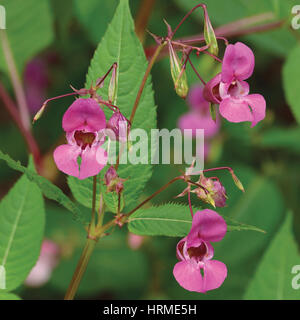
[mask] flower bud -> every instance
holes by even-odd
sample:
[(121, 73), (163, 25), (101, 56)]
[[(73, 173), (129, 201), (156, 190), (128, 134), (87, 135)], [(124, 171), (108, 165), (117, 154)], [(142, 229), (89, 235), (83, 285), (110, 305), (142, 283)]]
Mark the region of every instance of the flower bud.
[(233, 171), (230, 171), (231, 174), (235, 184), (237, 187), (239, 189), (243, 192), (245, 192), (245, 190), (241, 182), (238, 178), (234, 173)]
[(226, 191), (224, 187), (219, 180), (212, 180), (214, 179), (204, 177), (204, 175), (201, 175), (198, 184), (202, 186), (204, 188), (197, 188), (192, 191), (193, 192), (203, 201), (215, 207), (224, 207), (226, 204), (227, 195), (226, 197)]
[(207, 12), (206, 7), (205, 6), (204, 13), (204, 37), (207, 45), (210, 45), (208, 51), (217, 56), (219, 51), (218, 46), (218, 45), (214, 30), (212, 26)]
[(173, 47), (170, 40), (168, 44), (169, 48), (170, 62), (171, 73), (175, 88), (176, 93), (182, 98), (186, 98), (186, 97), (188, 93), (188, 87), (187, 78), (185, 70), (185, 68), (182, 64), (178, 57), (176, 52)]
[(112, 165), (107, 171), (104, 177), (105, 183), (108, 186), (112, 181), (118, 177), (118, 175), (114, 167)]
[(43, 113), (46, 107), (47, 103), (48, 102), (45, 102), (35, 115), (33, 119), (33, 122), (37, 122), (35, 121), (39, 120)]
[(114, 135), (114, 137), (109, 137), (113, 140), (117, 140), (122, 142), (126, 142), (127, 140), (127, 130), (129, 133), (130, 128), (130, 124), (128, 120), (121, 112), (118, 111), (113, 113), (107, 124), (107, 129), (109, 129), (113, 131)]
[(104, 177), (104, 182), (107, 187), (107, 192), (112, 192), (114, 191), (119, 194), (120, 193), (123, 191), (124, 187), (123, 182), (126, 180), (119, 177), (114, 167), (112, 165), (107, 171)]

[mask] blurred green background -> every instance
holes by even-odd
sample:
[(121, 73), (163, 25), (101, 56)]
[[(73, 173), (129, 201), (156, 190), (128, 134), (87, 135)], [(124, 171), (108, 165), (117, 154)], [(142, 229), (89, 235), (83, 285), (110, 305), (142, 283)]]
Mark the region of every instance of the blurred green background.
[[(228, 277), (221, 288), (205, 295), (187, 292), (179, 286), (173, 277), (172, 270), (176, 262), (175, 249), (178, 239), (145, 237), (143, 244), (137, 251), (128, 246), (128, 233), (125, 227), (100, 241), (79, 290), (79, 298), (86, 299), (163, 299), (242, 299), (253, 277), (264, 254), (268, 250), (288, 211), (293, 213), (293, 230), (295, 238), (300, 244), (300, 130), (299, 126), (300, 102), (299, 90), (300, 70), (300, 32), (290, 28), (292, 6), (297, 2), (285, 0), (207, 0), (205, 5), (215, 28), (234, 21), (271, 12), (271, 19), (261, 19), (260, 25), (281, 21), (281, 25), (265, 32), (229, 37), (229, 42), (244, 41), (255, 52), (256, 64), (254, 75), (250, 78), (251, 91), (263, 94), (267, 102), (267, 118), (252, 129), (248, 123), (234, 124), (223, 120), (220, 132), (213, 140), (206, 167), (231, 166), (243, 183), (246, 190), (245, 195), (236, 189), (227, 173), (220, 173), (219, 177), (226, 188), (229, 197), (228, 206), (217, 211), (241, 222), (247, 223), (266, 230), (266, 234), (245, 231), (228, 233), (223, 241), (215, 246), (215, 258), (225, 263), (229, 271)], [(30, 105), (33, 115), (39, 106), (39, 101), (70, 91), (69, 85), (79, 88), (84, 86), (87, 70), (96, 47), (101, 40), (118, 4), (118, 0), (13, 0), (1, 0), (0, 4), (5, 6), (7, 11), (7, 33), (25, 89), (36, 98)], [(49, 282), (40, 288), (21, 287), (16, 291), (23, 299), (62, 299), (84, 242), (84, 230), (72, 220), (64, 210), (51, 202), (47, 202), (46, 237), (58, 243), (62, 252), (62, 257)], [(158, 127), (171, 129), (177, 127), (178, 118), (188, 110), (187, 102), (175, 95), (169, 69), (169, 62), (167, 57), (160, 60), (154, 67), (152, 74), (158, 117)], [(33, 128), (34, 134), (49, 164), (44, 174), (70, 194), (64, 175), (57, 172), (51, 159), (51, 151), (62, 136), (61, 117), (74, 98), (66, 98), (56, 102)], [(152, 4), (152, 8), (148, 10), (149, 21), (143, 20), (150, 31), (159, 35), (165, 35), (164, 17), (174, 28), (180, 20), (198, 1), (190, 0), (172, 0), (164, 1), (130, 0), (133, 17), (139, 17), (146, 5)], [(20, 134), (3, 106), (0, 108), (0, 149), (23, 163), (27, 161), (26, 147)], [(152, 193), (177, 174), (182, 167), (170, 165), (156, 165), (141, 200)], [(177, 37), (194, 36), (203, 31), (202, 13), (196, 11), (178, 32)], [(0, 197), (4, 196), (19, 176), (1, 162), (0, 169)], [(215, 74), (217, 65), (210, 57), (204, 56), (194, 61), (205, 81)], [(179, 182), (153, 200), (152, 204), (159, 204), (174, 200), (174, 196), (182, 191), (184, 184)], [(0, 56), (0, 79), (10, 94), (14, 95), (1, 51)], [(145, 33), (144, 48), (154, 45), (153, 39)], [(188, 68), (188, 79), (191, 86), (198, 81)], [(266, 294), (260, 293), (266, 299), (273, 297)], [(186, 198), (180, 198), (179, 202), (186, 203)], [(193, 204), (200, 205), (194, 197)]]

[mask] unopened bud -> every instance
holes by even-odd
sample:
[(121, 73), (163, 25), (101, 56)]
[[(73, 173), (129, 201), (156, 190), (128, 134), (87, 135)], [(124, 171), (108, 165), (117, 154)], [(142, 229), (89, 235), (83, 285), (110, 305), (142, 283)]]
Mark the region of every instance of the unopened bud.
[(169, 40), (168, 47), (169, 47), (170, 63), (171, 73), (175, 88), (176, 93), (182, 98), (186, 98), (186, 97), (188, 93), (188, 86), (186, 73), (185, 68), (182, 64), (179, 58), (170, 41)]
[(231, 174), (235, 184), (237, 187), (239, 189), (243, 192), (245, 192), (245, 190), (241, 182), (238, 178), (234, 173), (233, 171), (230, 171)]
[(35, 115), (33, 119), (33, 123), (37, 121), (42, 115), (46, 107), (47, 103), (46, 101)]
[(114, 191), (119, 194), (120, 193), (123, 191), (124, 187), (123, 182), (126, 180), (119, 177), (114, 167), (112, 165), (107, 171), (104, 177), (104, 182), (107, 187), (107, 192), (112, 192)]
[(107, 126), (107, 128), (112, 130), (115, 136), (110, 138), (115, 139), (122, 142), (126, 142), (127, 140), (127, 135), (130, 129), (130, 123), (128, 120), (121, 112), (118, 111), (113, 113), (113, 114), (109, 120)]
[(118, 177), (118, 175), (114, 167), (112, 165), (107, 171), (104, 177), (105, 183), (108, 186), (112, 181)]
[(204, 9), (204, 37), (207, 45), (209, 45), (209, 47), (208, 51), (217, 56), (219, 51), (218, 46), (218, 45), (214, 30), (211, 23), (207, 12), (206, 7)]

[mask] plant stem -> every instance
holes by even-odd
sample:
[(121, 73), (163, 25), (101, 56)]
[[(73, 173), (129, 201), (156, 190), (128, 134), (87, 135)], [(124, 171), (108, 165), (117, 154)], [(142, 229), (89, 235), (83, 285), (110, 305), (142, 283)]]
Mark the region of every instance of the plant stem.
[(9, 44), (5, 30), (0, 30), (0, 38), (2, 45), (4, 55), (7, 65), (12, 84), (15, 92), (16, 100), (17, 100), (20, 113), (21, 120), (23, 125), (26, 130), (29, 130), (31, 126), (30, 116), (29, 113), (25, 94), (15, 63)]
[(66, 293), (64, 300), (73, 300), (78, 289), (81, 280), (83, 275), (85, 272), (92, 253), (95, 247), (97, 242), (95, 240), (87, 238), (85, 246), (80, 258), (73, 276), (70, 284)]
[(128, 217), (136, 211), (153, 198), (160, 193), (169, 187), (170, 185), (179, 180), (184, 180), (184, 177), (182, 176), (178, 176), (180, 177), (176, 177), (171, 180), (166, 184), (160, 188), (160, 189), (155, 192), (136, 207), (133, 209), (128, 213), (125, 215)]
[[(148, 65), (143, 78), (137, 94), (135, 102), (131, 113), (129, 123), (130, 121), (130, 123), (132, 127), (134, 117), (140, 101), (141, 96), (145, 86), (147, 80), (153, 66), (162, 49), (163, 49), (167, 42), (163, 41), (159, 46), (158, 45)], [(122, 144), (121, 149), (116, 162), (115, 169), (117, 170), (119, 165), (120, 157), (123, 150), (123, 146)]]
[(3, 102), (5, 107), (9, 113), (13, 120), (17, 126), (27, 145), (27, 147), (29, 151), (33, 156), (37, 169), (38, 173), (40, 171), (41, 159), (40, 151), (38, 145), (31, 132), (24, 127), (23, 123), (19, 114), (16, 106), (14, 102), (6, 91), (6, 90), (2, 84), (0, 82), (0, 98), (1, 98)]
[(148, 65), (141, 83), (133, 108), (131, 113), (130, 120), (129, 120), (131, 124), (132, 125), (135, 114), (144, 88), (149, 75), (152, 68), (159, 54), (166, 44), (166, 42), (164, 41), (157, 47)]
[(191, 201), (191, 197), (190, 193), (192, 192), (188, 191), (188, 199), (189, 207), (192, 218), (193, 218), (193, 211)]
[(135, 21), (135, 30), (138, 37), (143, 44), (144, 41), (145, 29), (146, 29), (148, 22), (154, 6), (155, 2), (155, 0), (143, 0), (140, 5)]
[(96, 200), (97, 184), (97, 175), (93, 177), (93, 191), (92, 208), (92, 212), (90, 226), (90, 231), (94, 231), (93, 230), (95, 226), (95, 218), (96, 204)]
[[(260, 32), (264, 32), (278, 28), (282, 26), (285, 22), (285, 20), (278, 20), (273, 22), (263, 23), (268, 20), (274, 19), (274, 14), (271, 12), (267, 12), (262, 14), (252, 16), (238, 20), (221, 26), (215, 29), (215, 33), (217, 38), (221, 37), (231, 38), (255, 33)], [(175, 40), (176, 42), (180, 42), (184, 44), (195, 44), (203, 41), (204, 39), (203, 34), (199, 34), (190, 36)], [(154, 51), (154, 46), (150, 46), (145, 49), (146, 55), (149, 60), (152, 56)], [(167, 54), (167, 50), (163, 50), (160, 55), (159, 59), (163, 58)], [(258, 25), (254, 24), (261, 23)]]

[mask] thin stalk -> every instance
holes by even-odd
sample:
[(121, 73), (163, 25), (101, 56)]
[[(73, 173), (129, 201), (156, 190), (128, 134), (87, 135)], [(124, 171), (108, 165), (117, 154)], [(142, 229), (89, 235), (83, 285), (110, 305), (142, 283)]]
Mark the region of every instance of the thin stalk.
[(94, 250), (97, 242), (95, 240), (87, 238), (86, 243), (81, 256), (78, 263), (75, 271), (69, 286), (65, 296), (64, 300), (73, 300), (77, 291), (82, 278), (85, 272), (92, 253)]
[(191, 203), (191, 194), (190, 193), (192, 192), (188, 191), (188, 198), (189, 208), (191, 213), (192, 219), (193, 217), (193, 211)]
[(166, 44), (166, 42), (164, 41), (156, 48), (155, 52), (152, 57), (148, 65), (141, 83), (133, 108), (130, 116), (130, 120), (129, 120), (131, 124), (132, 125), (135, 114), (139, 104), (142, 93), (149, 75), (152, 68), (155, 62), (161, 51), (164, 47)]
[(137, 35), (141, 42), (142, 43), (144, 42), (145, 32), (147, 25), (153, 9), (155, 2), (155, 0), (143, 0), (140, 5), (135, 21), (135, 31)]
[[(259, 32), (264, 32), (278, 28), (282, 26), (285, 22), (285, 20), (278, 20), (273, 22), (263, 23), (266, 21), (274, 18), (274, 14), (270, 12), (265, 13), (241, 19), (221, 26), (215, 29), (215, 33), (217, 38), (223, 37), (230, 38), (251, 34)], [(204, 41), (203, 34), (190, 36), (174, 40), (177, 42), (180, 42), (184, 44), (196, 44)], [(154, 51), (155, 46), (150, 46), (145, 49), (146, 55), (149, 60), (152, 56)], [(160, 55), (159, 59), (163, 57), (168, 54), (168, 50), (163, 50)], [(253, 24), (262, 23), (257, 25)]]
[(132, 214), (148, 202), (157, 195), (169, 187), (170, 185), (179, 180), (184, 180), (184, 177), (182, 176), (178, 176), (180, 177), (176, 177), (171, 180), (166, 184), (160, 188), (160, 189), (155, 192), (150, 196), (147, 198), (136, 207), (133, 209), (128, 213), (125, 216), (129, 217)]
[(90, 226), (90, 230), (91, 232), (95, 225), (95, 220), (96, 204), (96, 200), (97, 184), (97, 176), (94, 176), (93, 179), (93, 191), (92, 208), (92, 212)]
[(200, 75), (192, 62), (189, 56), (188, 59), (188, 60), (193, 70), (197, 76), (204, 86), (206, 85), (206, 83)]
[(31, 126), (30, 116), (27, 104), (26, 97), (16, 66), (7, 37), (5, 30), (0, 30), (0, 38), (2, 45), (4, 55), (7, 65), (9, 73), (14, 90), (19, 109), (22, 122), (23, 125), (26, 130), (29, 130)]
[(98, 228), (102, 226), (103, 223), (104, 213), (105, 204), (103, 199), (103, 195), (101, 192), (100, 197), (100, 201), (98, 215), (98, 219), (97, 226)]
[(177, 26), (174, 30), (171, 37), (172, 38), (177, 31), (184, 22), (197, 8), (202, 7), (205, 13), (206, 9), (206, 6), (205, 5), (201, 3), (202, 4), (199, 4), (192, 8), (184, 17)]
[[(166, 42), (164, 41), (158, 46), (157, 47), (148, 65), (143, 78), (137, 94), (136, 98), (130, 117), (129, 121), (132, 127), (134, 117), (140, 101), (141, 96), (145, 86), (147, 80), (153, 66), (162, 49), (163, 49), (166, 44)], [(122, 150), (121, 149), (117, 159), (115, 167), (116, 171), (118, 169), (120, 157), (122, 152)]]
[(17, 108), (14, 102), (11, 98), (6, 91), (6, 90), (2, 84), (0, 82), (0, 98), (1, 98), (3, 102), (5, 107), (10, 115), (17, 126), (27, 145), (28, 151), (32, 154), (38, 171), (39, 171), (39, 167), (41, 163), (41, 156), (40, 152), (39, 147), (31, 132), (24, 127), (23, 122), (21, 118)]

